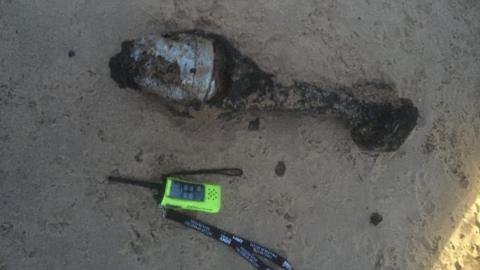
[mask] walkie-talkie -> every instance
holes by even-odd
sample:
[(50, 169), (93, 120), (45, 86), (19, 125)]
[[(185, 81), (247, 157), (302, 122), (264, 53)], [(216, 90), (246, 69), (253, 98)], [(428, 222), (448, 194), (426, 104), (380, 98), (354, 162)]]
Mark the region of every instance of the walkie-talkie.
[(158, 192), (160, 196), (158, 196), (160, 206), (167, 209), (178, 209), (211, 213), (218, 213), (221, 208), (221, 186), (217, 184), (198, 182), (200, 183), (193, 182), (179, 177), (181, 176), (199, 174), (215, 174), (231, 176), (241, 176), (243, 173), (241, 169), (233, 168), (227, 168), (225, 169), (215, 169), (203, 170), (185, 171), (170, 173), (162, 177), (162, 182), (149, 182), (112, 176), (108, 177), (108, 181), (147, 187)]
[(210, 213), (219, 213), (221, 206), (221, 185), (202, 183), (192, 183), (176, 177), (168, 176), (165, 180), (165, 188), (163, 197), (160, 203), (160, 205), (166, 208), (178, 208), (186, 210), (200, 211)]
[(168, 174), (162, 177), (162, 182), (150, 182), (111, 176), (107, 178), (111, 182), (128, 184), (146, 187), (154, 190), (159, 193), (156, 197), (160, 207), (165, 209), (164, 217), (170, 220), (180, 223), (189, 228), (219, 241), (233, 249), (235, 252), (246, 260), (257, 270), (274, 270), (269, 265), (262, 261), (259, 257), (263, 257), (284, 270), (293, 270), (292, 265), (282, 256), (264, 246), (234, 234), (228, 232), (189, 216), (175, 210), (180, 210), (199, 211), (209, 213), (219, 213), (221, 206), (221, 186), (216, 184), (202, 183), (192, 182), (179, 177), (181, 176), (199, 174), (217, 174), (231, 176), (241, 176), (243, 173), (241, 169), (233, 168), (215, 169), (188, 171), (177, 172)]

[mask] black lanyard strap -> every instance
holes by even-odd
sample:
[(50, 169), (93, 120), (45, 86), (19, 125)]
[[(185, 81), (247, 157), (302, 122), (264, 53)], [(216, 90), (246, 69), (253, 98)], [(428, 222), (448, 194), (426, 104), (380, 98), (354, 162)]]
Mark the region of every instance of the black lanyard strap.
[(283, 269), (288, 270), (293, 270), (293, 268), (287, 260), (281, 256), (265, 247), (257, 243), (232, 234), (216, 227), (193, 218), (176, 211), (170, 209), (166, 209), (165, 217), (169, 219), (180, 223), (187, 227), (197, 231), (203, 234), (219, 241), (235, 250), (236, 252), (258, 270), (274, 270), (264, 263), (257, 255), (261, 256), (269, 260)]

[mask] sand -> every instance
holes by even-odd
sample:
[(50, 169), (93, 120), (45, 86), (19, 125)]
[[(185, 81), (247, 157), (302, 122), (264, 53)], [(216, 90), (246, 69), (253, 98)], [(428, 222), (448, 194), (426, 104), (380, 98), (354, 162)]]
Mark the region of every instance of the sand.
[[(207, 177), (223, 186), (223, 209), (218, 215), (195, 214), (201, 219), (261, 243), (286, 255), (297, 269), (480, 269), (480, 263), (480, 19), (480, 2), (473, 0), (345, 1), (160, 1), (146, 0), (132, 1), (0, 0), (0, 270), (23, 269), (252, 269), (245, 261), (224, 246), (162, 218), (148, 190), (106, 185), (105, 176), (114, 173), (154, 181), (163, 173), (177, 169), (241, 166), (246, 174), (241, 178)], [(393, 84), (401, 97), (411, 98), (420, 111), (418, 126), (399, 150), (393, 153), (373, 153), (358, 149), (341, 123), (329, 117), (274, 113), (252, 113), (240, 115), (228, 121), (201, 114), (192, 119), (172, 115), (158, 100), (129, 89), (120, 89), (109, 77), (108, 59), (120, 49), (120, 42), (155, 32), (199, 28), (227, 36), (234, 45), (282, 82), (289, 83), (294, 79), (325, 85), (339, 84), (349, 86), (365, 80), (381, 80)], [(383, 217), (376, 226), (370, 223), (372, 212)], [(277, 176), (275, 169), (279, 161), (285, 164), (285, 172)], [(249, 122), (259, 118), (258, 130), (248, 130)]]

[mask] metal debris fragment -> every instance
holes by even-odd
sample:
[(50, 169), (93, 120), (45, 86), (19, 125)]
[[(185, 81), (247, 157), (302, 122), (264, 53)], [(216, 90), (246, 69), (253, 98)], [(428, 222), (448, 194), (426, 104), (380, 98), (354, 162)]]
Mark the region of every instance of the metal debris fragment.
[(400, 147), (416, 125), (418, 110), (409, 99), (399, 98), (391, 86), (387, 84), (370, 82), (350, 88), (345, 87), (328, 89), (304, 82), (296, 82), (292, 85), (285, 86), (275, 81), (272, 75), (263, 71), (249, 58), (243, 55), (225, 38), (219, 35), (200, 31), (166, 33), (162, 35), (152, 35), (132, 41), (122, 42), (122, 51), (110, 59), (111, 77), (122, 87), (127, 87), (155, 93), (167, 101), (186, 106), (215, 106), (228, 111), (240, 112), (248, 110), (283, 111), (299, 112), (316, 114), (321, 113), (328, 113), (344, 121), (351, 131), (351, 135), (355, 143), (364, 149), (379, 151), (395, 151)]

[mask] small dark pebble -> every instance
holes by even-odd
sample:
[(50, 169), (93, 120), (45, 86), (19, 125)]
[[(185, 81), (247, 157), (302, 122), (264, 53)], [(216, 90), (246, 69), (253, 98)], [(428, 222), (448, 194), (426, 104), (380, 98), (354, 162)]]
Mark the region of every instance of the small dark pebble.
[(6, 234), (10, 232), (13, 228), (13, 224), (9, 222), (5, 222), (0, 225), (1, 232)]
[(248, 130), (253, 131), (255, 131), (259, 129), (259, 127), (260, 123), (259, 118), (257, 118), (249, 122), (248, 126)]
[(375, 225), (373, 226), (377, 226), (380, 222), (381, 223), (383, 219), (382, 215), (378, 214), (380, 213), (375, 212), (370, 215), (370, 224)]
[(286, 168), (285, 163), (283, 161), (279, 161), (275, 167), (275, 174), (278, 176), (283, 176), (285, 174)]
[(73, 50), (69, 50), (68, 53), (68, 55), (70, 58), (75, 56), (75, 51)]
[(138, 153), (137, 151), (137, 153), (134, 158), (136, 162), (140, 163), (143, 162), (143, 151), (141, 148)]
[(286, 227), (288, 229), (292, 229), (293, 227), (293, 225), (291, 224), (287, 224)]

